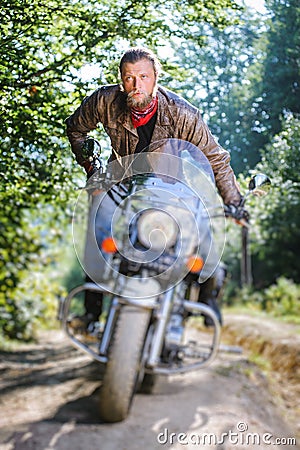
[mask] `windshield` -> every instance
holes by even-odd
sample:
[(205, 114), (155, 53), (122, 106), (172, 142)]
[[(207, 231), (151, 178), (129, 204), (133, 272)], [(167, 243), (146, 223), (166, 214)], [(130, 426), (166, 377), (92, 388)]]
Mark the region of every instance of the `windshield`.
[[(185, 141), (176, 139), (167, 139), (152, 143), (140, 153), (118, 158), (108, 163), (105, 175), (107, 180), (109, 180), (113, 183), (123, 183), (134, 175), (139, 175), (144, 179), (150, 176), (160, 178), (163, 182), (171, 184), (180, 184), (187, 187), (193, 191), (197, 196), (201, 195), (202, 201), (209, 207), (216, 203), (216, 190), (214, 176), (211, 166), (208, 160), (201, 150), (194, 145)], [(96, 173), (87, 182), (86, 189), (97, 189), (103, 180), (103, 176)]]
[(182, 140), (174, 139), (168, 139), (153, 143), (147, 148), (145, 150), (150, 163), (154, 166), (154, 171), (161, 173), (168, 171), (171, 177), (173, 175), (179, 177), (180, 180), (184, 181), (188, 181), (191, 175), (190, 170), (190, 164), (201, 170), (214, 183), (214, 175), (210, 164), (204, 153), (191, 143)]
[[(90, 204), (89, 221), (94, 239), (94, 247), (99, 249), (100, 235), (112, 236), (116, 243), (120, 255), (135, 264), (156, 261), (163, 251), (155, 247), (158, 241), (149, 249), (140, 249), (132, 244), (139, 230), (136, 226), (142, 216), (142, 223), (148, 223), (149, 241), (161, 231), (170, 218), (175, 222), (179, 238), (173, 250), (175, 259), (166, 272), (157, 276), (170, 280), (169, 274), (171, 271), (177, 283), (187, 272), (188, 268), (183, 269), (180, 264), (190, 254), (200, 254), (205, 262), (200, 277), (203, 282), (213, 273), (218, 263), (224, 247), (225, 229), (222, 202), (216, 188), (210, 163), (199, 148), (183, 140), (169, 139), (153, 143), (141, 153), (119, 158), (108, 163), (105, 174), (98, 172), (89, 179), (86, 186)], [(83, 195), (79, 195), (74, 214), (73, 229), (74, 244), (78, 255), (81, 250), (83, 233), (81, 208), (84, 202)], [(150, 221), (149, 216), (154, 212), (155, 217), (165, 217), (157, 227), (151, 237)], [(92, 280), (96, 277), (86, 267), (83, 260), (83, 266)], [(86, 258), (90, 261), (89, 252), (85, 252)], [(111, 266), (111, 270), (116, 270)]]

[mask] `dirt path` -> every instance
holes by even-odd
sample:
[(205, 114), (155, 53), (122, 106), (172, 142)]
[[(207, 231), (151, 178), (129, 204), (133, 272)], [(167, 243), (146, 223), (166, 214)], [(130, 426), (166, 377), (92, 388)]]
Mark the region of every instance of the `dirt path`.
[(286, 414), (286, 405), (280, 405), (265, 375), (247, 359), (247, 355), (221, 354), (210, 367), (194, 373), (160, 379), (153, 396), (137, 394), (129, 417), (125, 422), (112, 425), (99, 423), (97, 416), (97, 392), (101, 379), (101, 368), (72, 347), (62, 333), (53, 331), (42, 334), (38, 344), (22, 347), (17, 352), (0, 354), (1, 393), (0, 402), (0, 450), (7, 450), (127, 450), (184, 449), (191, 450), (196, 448), (225, 450), (244, 449), (299, 449), (294, 440), (297, 433), (297, 416)]

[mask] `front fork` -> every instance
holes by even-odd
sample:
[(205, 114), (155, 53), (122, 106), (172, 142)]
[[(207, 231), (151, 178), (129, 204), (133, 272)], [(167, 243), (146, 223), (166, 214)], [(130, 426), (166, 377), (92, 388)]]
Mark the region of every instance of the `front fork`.
[[(167, 375), (181, 373), (198, 369), (210, 363), (216, 357), (220, 343), (221, 327), (218, 318), (212, 308), (202, 303), (194, 302), (185, 299), (181, 300), (184, 296), (178, 290), (183, 287), (179, 285), (172, 288), (166, 292), (159, 308), (156, 313), (157, 322), (154, 329), (152, 343), (150, 347), (148, 356), (146, 360), (146, 370), (154, 374)], [(183, 364), (180, 366), (166, 367), (160, 366), (160, 359), (166, 335), (168, 322), (174, 309), (184, 310), (185, 312), (198, 315), (205, 315), (211, 318), (213, 325), (213, 331), (212, 344), (208, 346), (207, 351), (202, 351), (198, 361), (190, 364)]]
[[(213, 310), (205, 304), (197, 303), (187, 300), (181, 300), (183, 297), (179, 291), (181, 286), (179, 285), (166, 291), (161, 302), (157, 302), (157, 299), (153, 298), (141, 301), (137, 299), (128, 299), (117, 297), (113, 298), (105, 327), (99, 347), (97, 352), (91, 348), (72, 334), (68, 321), (68, 315), (72, 298), (79, 293), (85, 290), (91, 290), (103, 293), (103, 289), (92, 283), (87, 283), (72, 290), (60, 306), (59, 318), (63, 325), (65, 331), (75, 346), (87, 353), (93, 358), (102, 363), (107, 363), (107, 356), (108, 350), (119, 308), (124, 304), (147, 309), (154, 310), (155, 324), (151, 344), (145, 360), (146, 366), (151, 373), (165, 375), (185, 372), (198, 369), (212, 361), (216, 355), (218, 350), (220, 337), (220, 325), (217, 317)], [(201, 355), (201, 360), (195, 363), (183, 365), (180, 367), (164, 367), (160, 366), (160, 359), (162, 352), (168, 323), (174, 307), (182, 309), (193, 314), (204, 314), (208, 316), (212, 319), (214, 330), (212, 345), (208, 349), (207, 354)]]
[(157, 311), (157, 324), (154, 331), (152, 344), (150, 349), (149, 356), (147, 361), (147, 365), (151, 368), (155, 367), (159, 361), (162, 350), (163, 347), (167, 324), (172, 310), (173, 305), (173, 301), (174, 287), (167, 291), (162, 302), (161, 308)]

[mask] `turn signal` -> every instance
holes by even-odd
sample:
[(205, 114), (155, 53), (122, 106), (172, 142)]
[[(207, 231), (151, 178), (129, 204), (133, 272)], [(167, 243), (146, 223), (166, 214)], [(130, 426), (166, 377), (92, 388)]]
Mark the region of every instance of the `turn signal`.
[(116, 253), (117, 251), (117, 247), (115, 242), (113, 238), (112, 237), (108, 237), (104, 239), (101, 244), (101, 248), (104, 252), (109, 253)]
[(196, 255), (192, 255), (194, 256), (190, 256), (186, 263), (186, 264), (188, 268), (191, 273), (196, 273), (200, 272), (204, 265), (204, 262), (202, 258)]

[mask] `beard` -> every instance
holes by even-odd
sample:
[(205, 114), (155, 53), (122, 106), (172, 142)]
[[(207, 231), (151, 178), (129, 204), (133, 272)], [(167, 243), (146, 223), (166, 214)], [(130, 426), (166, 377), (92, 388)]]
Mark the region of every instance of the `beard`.
[[(129, 108), (133, 108), (142, 109), (146, 108), (151, 102), (153, 100), (153, 96), (149, 94), (148, 95), (145, 91), (139, 90), (135, 90), (130, 92), (127, 96), (127, 104)], [(137, 93), (141, 93), (144, 95), (143, 98), (136, 98), (133, 96)]]

